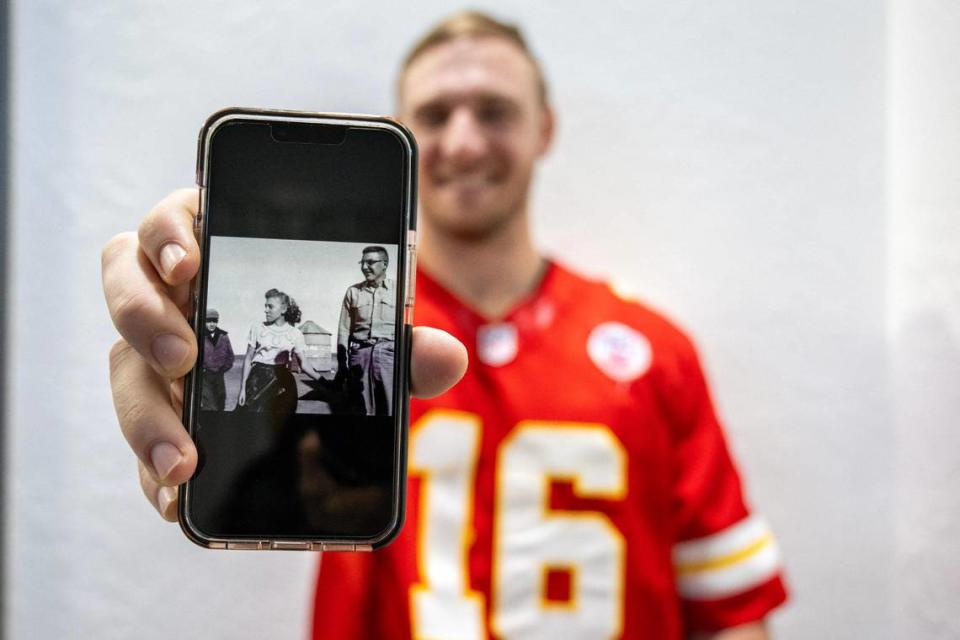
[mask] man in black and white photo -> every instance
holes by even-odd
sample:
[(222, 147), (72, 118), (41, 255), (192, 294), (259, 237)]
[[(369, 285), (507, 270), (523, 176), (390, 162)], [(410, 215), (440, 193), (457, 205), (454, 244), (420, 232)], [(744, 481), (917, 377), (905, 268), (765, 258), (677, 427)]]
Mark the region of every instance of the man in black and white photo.
[(392, 406), (394, 347), (396, 307), (396, 288), (394, 279), (386, 277), (389, 261), (387, 251), (383, 246), (368, 246), (363, 249), (360, 265), (364, 280), (349, 287), (345, 293), (340, 315), (337, 346), (338, 372), (346, 372), (347, 389), (358, 391), (363, 401), (363, 412), (367, 415), (390, 415)]
[(224, 374), (233, 367), (235, 355), (230, 341), (227, 332), (218, 327), (219, 319), (219, 312), (215, 309), (207, 309), (205, 316), (204, 348), (201, 402), (201, 409), (223, 411), (225, 407), (226, 393), (224, 379)]

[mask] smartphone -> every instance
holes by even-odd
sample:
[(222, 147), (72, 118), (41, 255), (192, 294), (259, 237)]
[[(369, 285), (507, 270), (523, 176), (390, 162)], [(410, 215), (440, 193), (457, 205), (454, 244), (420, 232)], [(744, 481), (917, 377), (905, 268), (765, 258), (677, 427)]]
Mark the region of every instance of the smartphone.
[(415, 272), (416, 141), (400, 123), (381, 117), (230, 108), (211, 115), (200, 131), (197, 164), (200, 205), (195, 227), (203, 261), (194, 285), (192, 319), (200, 349), (195, 369), (185, 378), (183, 418), (200, 454), (196, 474), (180, 488), (179, 520), (188, 538), (204, 547), (222, 549), (372, 550), (390, 542), (402, 528), (405, 507), (409, 361)]

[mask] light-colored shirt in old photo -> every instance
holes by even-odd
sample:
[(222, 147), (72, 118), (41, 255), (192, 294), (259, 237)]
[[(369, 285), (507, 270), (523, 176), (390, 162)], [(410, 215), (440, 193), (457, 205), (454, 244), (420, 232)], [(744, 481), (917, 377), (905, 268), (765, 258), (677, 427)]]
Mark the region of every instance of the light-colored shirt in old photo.
[(363, 342), (372, 339), (395, 340), (396, 308), (396, 288), (394, 280), (387, 278), (382, 281), (379, 286), (369, 284), (365, 281), (350, 286), (345, 293), (340, 316), (338, 335), (338, 345), (347, 348), (350, 340)]
[(254, 353), (252, 361), (272, 365), (277, 364), (277, 357), (281, 352), (294, 350), (302, 356), (306, 351), (305, 341), (302, 332), (290, 323), (279, 326), (272, 324), (256, 323), (251, 326), (248, 336), (248, 345), (254, 348)]

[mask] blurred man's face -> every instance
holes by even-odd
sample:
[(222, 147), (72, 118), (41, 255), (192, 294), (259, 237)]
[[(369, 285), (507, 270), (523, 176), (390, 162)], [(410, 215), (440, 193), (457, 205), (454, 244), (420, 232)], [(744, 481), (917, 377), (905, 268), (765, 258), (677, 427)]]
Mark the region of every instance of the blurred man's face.
[(217, 328), (218, 324), (217, 320), (208, 319), (206, 322), (206, 328), (209, 333), (213, 333)]
[(497, 231), (503, 224), (525, 209), (528, 191), (536, 162), (547, 151), (552, 135), (553, 116), (540, 100), (536, 73), (532, 63), (514, 44), (500, 37), (460, 38), (434, 47), (421, 54), (410, 66), (402, 80), (399, 116), (415, 133), (420, 151), (420, 201), (422, 214), (431, 225), (459, 236), (479, 239)]

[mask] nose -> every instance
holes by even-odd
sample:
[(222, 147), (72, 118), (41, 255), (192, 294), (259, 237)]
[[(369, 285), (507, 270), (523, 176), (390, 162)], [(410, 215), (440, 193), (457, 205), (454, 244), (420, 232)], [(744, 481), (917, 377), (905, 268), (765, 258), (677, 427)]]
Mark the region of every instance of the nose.
[(469, 107), (461, 106), (453, 111), (448, 118), (442, 137), (440, 146), (443, 153), (447, 158), (458, 163), (468, 165), (483, 157), (486, 153), (488, 148), (488, 141), (485, 131)]

